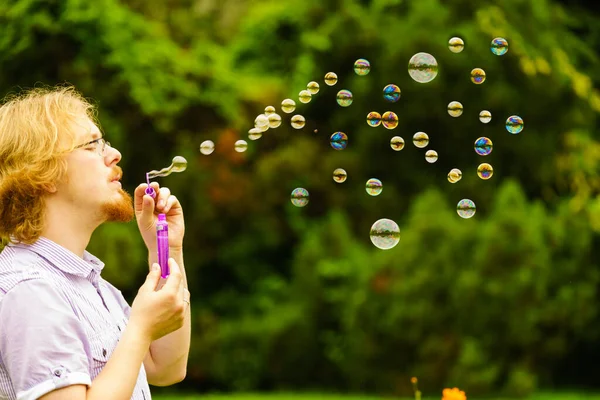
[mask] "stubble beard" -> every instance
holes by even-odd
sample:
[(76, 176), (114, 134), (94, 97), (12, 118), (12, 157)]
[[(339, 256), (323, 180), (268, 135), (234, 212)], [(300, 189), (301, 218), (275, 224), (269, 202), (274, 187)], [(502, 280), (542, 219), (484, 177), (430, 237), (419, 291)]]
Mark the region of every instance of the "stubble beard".
[(117, 199), (103, 204), (101, 211), (107, 222), (129, 222), (133, 219), (135, 214), (134, 211), (132, 198), (126, 191), (121, 188), (118, 192), (122, 195)]

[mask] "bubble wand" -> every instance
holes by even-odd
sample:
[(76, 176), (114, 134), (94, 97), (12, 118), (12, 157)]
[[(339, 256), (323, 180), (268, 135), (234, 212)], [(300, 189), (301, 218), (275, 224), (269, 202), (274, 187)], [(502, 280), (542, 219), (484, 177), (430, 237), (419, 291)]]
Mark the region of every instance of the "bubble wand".
[[(168, 264), (169, 253), (168, 234), (168, 225), (165, 213), (159, 213), (156, 226), (157, 234), (157, 256), (159, 265), (161, 269), (161, 277), (166, 278), (169, 276), (170, 272)], [(154, 170), (146, 173), (146, 178), (148, 186), (145, 191), (145, 194), (150, 195), (154, 200), (156, 197), (156, 192), (150, 185), (150, 178), (163, 177), (170, 175), (173, 172), (183, 172), (187, 167), (187, 162), (185, 158), (180, 156), (177, 156), (173, 158), (171, 165), (158, 171)]]

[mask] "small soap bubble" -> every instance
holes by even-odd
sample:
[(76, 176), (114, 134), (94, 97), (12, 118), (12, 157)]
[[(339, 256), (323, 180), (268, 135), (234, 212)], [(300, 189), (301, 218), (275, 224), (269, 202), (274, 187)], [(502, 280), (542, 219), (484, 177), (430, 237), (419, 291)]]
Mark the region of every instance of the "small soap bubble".
[(343, 132), (335, 132), (335, 133), (331, 135), (330, 140), (331, 147), (335, 149), (336, 150), (341, 150), (345, 149), (347, 145), (348, 139), (347, 135)]
[(309, 193), (306, 189), (302, 188), (297, 188), (292, 191), (291, 196), (291, 201), (294, 206), (299, 207), (303, 207), (307, 205), (309, 201)]
[(517, 134), (521, 132), (522, 131), (524, 127), (524, 123), (522, 118), (518, 116), (514, 115), (508, 118), (505, 125), (508, 132), (513, 134)]
[(172, 163), (168, 170), (171, 172), (182, 172), (186, 170), (187, 166), (187, 161), (184, 157), (180, 156), (176, 156), (172, 159)]
[(484, 70), (480, 68), (474, 68), (471, 72), (471, 79), (473, 83), (477, 84), (481, 84), (485, 81), (486, 77), (486, 74)]
[(260, 129), (256, 128), (253, 128), (248, 131), (248, 138), (251, 140), (257, 140), (261, 138), (262, 137), (262, 133)]
[(455, 183), (461, 180), (462, 176), (462, 172), (460, 169), (454, 168), (448, 173), (447, 179), (448, 178), (449, 183)]
[(409, 62), (408, 67), (408, 71), (411, 78), (420, 83), (426, 83), (431, 81), (437, 76), (438, 72), (438, 65), (436, 59), (430, 54), (421, 52), (412, 56)]
[(356, 74), (360, 76), (364, 76), (368, 74), (370, 71), (370, 63), (368, 60), (364, 59), (360, 59), (356, 60), (354, 64), (354, 70)]
[(343, 107), (347, 107), (351, 105), (353, 101), (353, 97), (352, 93), (348, 90), (343, 89), (345, 90), (341, 90), (337, 93), (336, 98), (338, 104)]
[(265, 109), (264, 113), (267, 117), (276, 112), (276, 111), (275, 107), (271, 106), (267, 106)]
[(504, 55), (508, 50), (508, 43), (505, 38), (498, 37), (493, 39), (491, 43), (491, 47), (490, 47), (493, 54), (500, 56)]
[(476, 211), (476, 207), (474, 202), (472, 200), (468, 199), (462, 199), (457, 205), (457, 212), (460, 217), (466, 219), (470, 218), (474, 215)]
[(268, 117), (264, 114), (259, 114), (255, 119), (255, 127), (262, 129), (266, 127), (268, 129), (269, 122)]
[(413, 144), (418, 148), (423, 148), (427, 146), (429, 142), (429, 138), (427, 134), (423, 132), (418, 132), (414, 134), (413, 139)]
[(383, 126), (387, 129), (395, 129), (398, 125), (398, 118), (397, 116), (394, 112), (388, 111), (382, 115), (382, 122)]
[(366, 191), (369, 195), (374, 196), (378, 196), (382, 191), (382, 182), (378, 179), (374, 178), (370, 178), (366, 183)]
[(490, 179), (492, 177), (493, 173), (493, 169), (491, 165), (487, 163), (483, 163), (479, 165), (477, 169), (477, 173), (480, 178), (484, 180)]
[(234, 150), (239, 153), (244, 152), (247, 150), (248, 146), (247, 142), (244, 140), (237, 140), (234, 145)]
[(305, 104), (310, 102), (312, 97), (311, 93), (307, 90), (301, 90), (299, 94), (299, 101)]
[(296, 114), (291, 119), (291, 126), (296, 129), (302, 129), (305, 125), (305, 119), (302, 115)]
[(462, 115), (463, 111), (463, 105), (459, 102), (457, 101), (453, 101), (448, 104), (447, 111), (448, 109), (448, 114), (453, 117), (458, 117)]
[(313, 81), (312, 81), (307, 84), (307, 89), (310, 93), (312, 95), (316, 94), (319, 92), (320, 88), (319, 84), (317, 82)]
[(482, 156), (486, 156), (490, 154), (492, 152), (493, 148), (493, 144), (491, 140), (489, 138), (485, 137), (480, 137), (475, 141), (474, 148), (476, 153)]
[(329, 86), (332, 86), (336, 84), (338, 80), (337, 74), (333, 72), (329, 72), (325, 75), (324, 79), (325, 83)]
[(479, 114), (479, 118), (482, 123), (486, 123), (486, 124), (490, 122), (492, 118), (492, 115), (490, 111), (486, 110), (482, 110)]
[(281, 108), (284, 113), (291, 113), (295, 111), (296, 105), (295, 101), (291, 99), (286, 99), (282, 101)]
[(452, 37), (449, 41), (449, 42), (448, 46), (450, 51), (454, 53), (459, 53), (463, 51), (464, 47), (464, 42), (461, 38), (457, 37)]
[(383, 96), (385, 100), (392, 103), (396, 102), (400, 99), (401, 95), (401, 91), (399, 87), (397, 85), (393, 84), (389, 84), (384, 87), (383, 92)]
[(396, 151), (400, 151), (404, 148), (405, 144), (405, 142), (403, 138), (399, 136), (395, 136), (391, 139), (390, 144), (392, 149)]
[(400, 229), (396, 222), (392, 220), (383, 218), (377, 221), (373, 224), (370, 230), (370, 238), (373, 244), (378, 248), (384, 250), (390, 249), (396, 246), (400, 240)]
[(205, 155), (209, 155), (209, 154), (213, 153), (215, 147), (213, 142), (210, 140), (204, 140), (200, 145), (200, 152)]
[(282, 122), (282, 119), (280, 115), (276, 113), (273, 113), (268, 116), (269, 126), (271, 128), (276, 128), (280, 126)]
[(341, 168), (338, 168), (333, 171), (333, 180), (337, 183), (341, 183), (345, 182), (347, 178), (347, 174), (345, 170)]
[(377, 112), (373, 111), (374, 112), (370, 112), (367, 116), (367, 121), (368, 125), (372, 127), (376, 127), (380, 125), (382, 120), (382, 119), (381, 115)]
[(314, 129), (313, 133), (314, 132), (316, 135), (318, 133), (318, 129)]
[(438, 159), (438, 153), (434, 150), (428, 150), (425, 155), (426, 161), (430, 163), (435, 163)]

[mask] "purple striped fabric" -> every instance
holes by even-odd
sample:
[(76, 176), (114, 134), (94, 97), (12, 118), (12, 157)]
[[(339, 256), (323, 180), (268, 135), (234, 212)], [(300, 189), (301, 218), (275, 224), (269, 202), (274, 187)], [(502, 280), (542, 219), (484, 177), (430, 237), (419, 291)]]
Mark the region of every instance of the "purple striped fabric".
[[(42, 236), (34, 245), (10, 244), (0, 253), (0, 400), (35, 399), (56, 389), (75, 384), (91, 385), (111, 356), (128, 321), (130, 308), (120, 291), (100, 276), (104, 263), (86, 251), (83, 258)], [(151, 400), (145, 369), (142, 363), (134, 391), (131, 400)]]

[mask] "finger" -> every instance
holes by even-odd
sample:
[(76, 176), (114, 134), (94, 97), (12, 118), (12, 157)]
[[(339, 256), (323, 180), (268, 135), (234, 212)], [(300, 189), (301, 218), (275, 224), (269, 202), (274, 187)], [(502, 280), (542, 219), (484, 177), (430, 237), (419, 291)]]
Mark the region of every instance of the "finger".
[(147, 276), (143, 286), (145, 287), (149, 290), (154, 291), (156, 288), (158, 284), (161, 277), (161, 273), (159, 264), (157, 263), (153, 263), (152, 268), (148, 275)]
[(148, 186), (146, 183), (141, 183), (143, 184), (138, 185), (135, 190), (134, 193), (134, 204), (136, 213), (138, 213), (142, 212), (143, 202), (143, 198), (145, 194), (145, 191)]
[(169, 290), (175, 292), (177, 292), (182, 281), (182, 274), (179, 266), (173, 258), (169, 258), (168, 263), (170, 269), (168, 278), (166, 283), (164, 287), (165, 290)]
[(166, 205), (171, 192), (169, 188), (165, 187), (159, 189), (158, 195), (156, 199), (157, 203), (156, 206), (157, 210), (162, 211)]
[(168, 199), (163, 211), (166, 215), (172, 209), (180, 209), (181, 207), (180, 203), (177, 197), (173, 195), (170, 195)]

